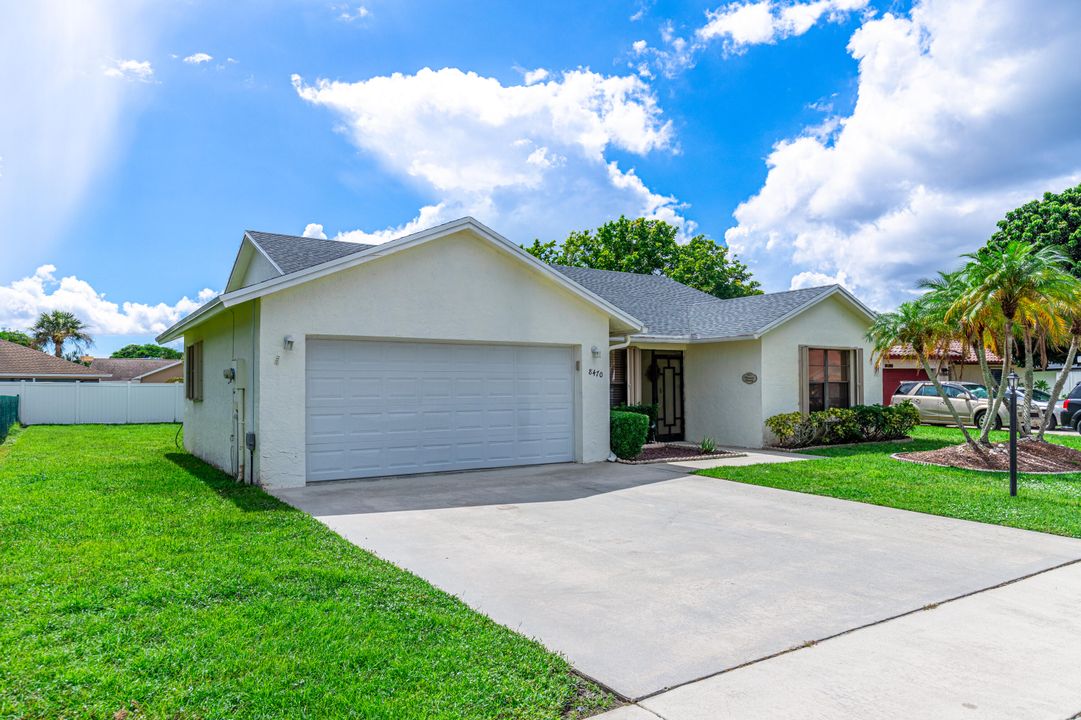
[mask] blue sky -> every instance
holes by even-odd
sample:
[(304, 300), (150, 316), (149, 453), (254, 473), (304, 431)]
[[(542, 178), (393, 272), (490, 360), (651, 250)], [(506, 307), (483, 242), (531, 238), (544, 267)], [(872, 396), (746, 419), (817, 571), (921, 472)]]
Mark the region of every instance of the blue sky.
[(314, 223), (328, 236), (372, 242), (469, 212), (517, 242), (555, 238), (622, 213), (663, 218), (732, 245), (770, 290), (841, 281), (878, 308), (909, 297), (916, 282), (982, 242), (1003, 212), (1029, 197), (1081, 181), (1080, 74), (1070, 58), (1079, 41), (1081, 6), (1067, 0), (1044, 3), (1037, 14), (1020, 2), (972, 0), (909, 3), (842, 0), (729, 2), (465, 3), (374, 0), (216, 3), (194, 1), (167, 5), (122, 2), (50, 3), (0, 10), (0, 63), (11, 75), (13, 101), (0, 109), (0, 326), (23, 327), (42, 309), (67, 308), (86, 318), (98, 338), (96, 354), (148, 339), (222, 286), (244, 228), (299, 234)]

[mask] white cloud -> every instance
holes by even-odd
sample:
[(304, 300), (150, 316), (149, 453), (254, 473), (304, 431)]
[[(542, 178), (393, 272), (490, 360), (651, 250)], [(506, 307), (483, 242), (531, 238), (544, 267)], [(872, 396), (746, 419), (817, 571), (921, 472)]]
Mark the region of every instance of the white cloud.
[(91, 336), (125, 335), (159, 333), (217, 295), (213, 290), (205, 289), (198, 293), (195, 299), (183, 297), (173, 305), (162, 303), (154, 305), (129, 302), (118, 304), (108, 300), (88, 283), (74, 276), (67, 276), (57, 280), (55, 265), (48, 264), (38, 267), (34, 274), (0, 287), (0, 327), (27, 330), (42, 312), (61, 310), (72, 312), (87, 324)]
[(643, 40), (632, 43), (632, 65), (644, 78), (652, 75), (652, 67), (641, 62), (639, 58), (646, 57), (653, 68), (670, 77), (694, 67), (699, 56), (716, 42), (720, 42), (726, 55), (743, 53), (750, 45), (771, 44), (789, 37), (803, 35), (823, 19), (832, 22), (840, 22), (848, 18), (854, 11), (866, 10), (869, 0), (812, 0), (808, 2), (796, 2), (789, 0), (736, 0), (706, 12), (706, 23), (695, 29), (686, 37), (679, 33), (671, 21), (664, 22), (660, 29), (661, 43), (660, 47), (651, 47)]
[(524, 83), (527, 85), (531, 85), (549, 78), (549, 70), (542, 68), (536, 68), (538, 69), (524, 71), (523, 76)]
[(366, 19), (370, 14), (369, 8), (362, 4), (358, 4), (355, 8), (346, 4), (334, 6), (340, 10), (339, 19), (347, 22), (351, 22)]
[(360, 231), (339, 236), (362, 242), (374, 242), (464, 215), (472, 215), (518, 241), (563, 237), (569, 229), (592, 226), (620, 213), (660, 217), (683, 224), (682, 206), (674, 199), (652, 193), (633, 171), (621, 171), (606, 154), (611, 148), (640, 156), (655, 151), (674, 152), (671, 124), (665, 120), (648, 85), (635, 76), (605, 76), (586, 70), (571, 71), (542, 83), (505, 86), (495, 79), (448, 68), (440, 70), (423, 69), (414, 75), (396, 74), (353, 83), (320, 80), (311, 86), (294, 77), (297, 93), (306, 101), (332, 109), (342, 118), (349, 139), (393, 174), (411, 180), (428, 200), (413, 221), (371, 233)]
[(314, 223), (308, 223), (306, 226), (301, 236), (308, 238), (327, 239), (327, 236), (324, 230), (324, 226), (322, 224)]
[(1065, 3), (1036, 6), (974, 0), (928, 0), (917, 4), (908, 16), (887, 15), (866, 21), (853, 35), (847, 49), (859, 63), (858, 98), (853, 113), (807, 130), (803, 135), (778, 142), (766, 160), (770, 171), (761, 189), (734, 212), (739, 224), (725, 234), (730, 243), (772, 287), (803, 283), (809, 278), (838, 277), (872, 303), (884, 308), (911, 296), (917, 279), (958, 265), (958, 255), (983, 244), (1004, 212), (1049, 190), (1057, 191), (1081, 181), (1081, 127), (1074, 111), (1081, 106), (1081, 71), (1074, 59), (1081, 40), (1081, 4)]
[(721, 40), (728, 52), (738, 52), (750, 45), (772, 43), (780, 39), (804, 34), (824, 17), (831, 21), (842, 21), (851, 12), (864, 9), (867, 5), (867, 0), (813, 0), (809, 2), (779, 2), (775, 0), (750, 0), (729, 3), (707, 13), (707, 23), (696, 31), (696, 37), (701, 41)]
[(204, 52), (199, 52), (182, 58), (184, 63), (196, 65), (209, 62), (213, 60), (213, 56)]
[(112, 65), (108, 66), (104, 69), (104, 74), (108, 77), (145, 82), (149, 82), (153, 77), (154, 71), (150, 61), (139, 61), (128, 59), (126, 60), (115, 60)]

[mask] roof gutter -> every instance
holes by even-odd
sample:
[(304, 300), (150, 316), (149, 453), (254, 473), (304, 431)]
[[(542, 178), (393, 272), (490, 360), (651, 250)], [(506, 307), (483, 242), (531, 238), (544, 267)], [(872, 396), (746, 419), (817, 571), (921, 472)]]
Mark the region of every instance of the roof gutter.
[(213, 300), (204, 305), (166, 330), (155, 338), (156, 342), (161, 344), (175, 340), (181, 337), (185, 330), (199, 322), (215, 315), (220, 311), (224, 309), (223, 296), (220, 295)]

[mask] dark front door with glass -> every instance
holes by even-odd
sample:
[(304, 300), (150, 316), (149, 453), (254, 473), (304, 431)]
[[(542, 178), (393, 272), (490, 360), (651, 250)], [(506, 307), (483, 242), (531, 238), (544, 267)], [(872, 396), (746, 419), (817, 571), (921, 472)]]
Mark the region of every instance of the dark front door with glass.
[(684, 396), (683, 373), (683, 352), (661, 353), (655, 351), (650, 371), (652, 386), (652, 402), (658, 406), (656, 437), (658, 441), (675, 441), (684, 439)]

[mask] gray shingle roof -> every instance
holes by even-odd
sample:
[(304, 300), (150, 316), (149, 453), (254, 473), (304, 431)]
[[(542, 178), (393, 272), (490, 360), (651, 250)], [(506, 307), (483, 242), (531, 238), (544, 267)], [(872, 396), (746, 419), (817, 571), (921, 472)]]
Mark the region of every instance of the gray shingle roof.
[(663, 336), (692, 336), (721, 339), (755, 335), (790, 313), (813, 302), (837, 286), (827, 286), (730, 299), (719, 299), (660, 275), (647, 275), (553, 265), (554, 269), (624, 311), (642, 321), (647, 327), (645, 334)]
[(371, 248), (373, 245), (298, 236), (286, 235), (248, 230), (247, 235), (275, 262), (285, 275)]
[(176, 364), (178, 360), (168, 359), (144, 358), (94, 358), (89, 366), (92, 371), (110, 375), (109, 381), (127, 381), (152, 371), (157, 370)]

